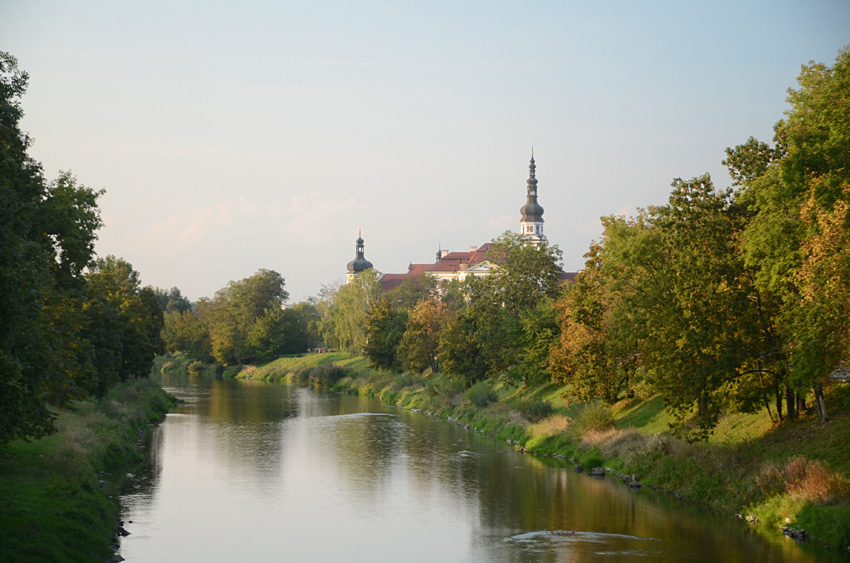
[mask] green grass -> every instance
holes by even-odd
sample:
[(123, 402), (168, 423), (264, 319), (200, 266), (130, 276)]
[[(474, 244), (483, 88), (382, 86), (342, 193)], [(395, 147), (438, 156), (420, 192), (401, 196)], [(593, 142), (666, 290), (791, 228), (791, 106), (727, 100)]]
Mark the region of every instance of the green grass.
[(616, 424), (619, 428), (634, 428), (645, 434), (654, 434), (666, 432), (672, 417), (666, 413), (662, 397), (657, 396), (647, 399), (638, 398), (625, 401), (620, 405), (615, 414)]
[(0, 450), (0, 561), (30, 562), (103, 561), (113, 556), (110, 542), (117, 523), (118, 506), (99, 486), (96, 472), (140, 459), (137, 449), (138, 429), (160, 418), (174, 402), (159, 387), (146, 379), (138, 379), (120, 384), (101, 400), (77, 403), (72, 410), (58, 412), (57, 433), (35, 441), (16, 440)]

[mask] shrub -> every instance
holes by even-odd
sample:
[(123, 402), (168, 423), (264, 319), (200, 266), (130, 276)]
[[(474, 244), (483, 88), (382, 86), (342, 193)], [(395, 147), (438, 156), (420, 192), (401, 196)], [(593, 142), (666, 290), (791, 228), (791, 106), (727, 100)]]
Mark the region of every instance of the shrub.
[(782, 467), (775, 462), (771, 461), (762, 466), (755, 478), (758, 486), (761, 491), (767, 498), (784, 492), (786, 488), (786, 478)]
[(571, 418), (570, 428), (575, 437), (579, 438), (589, 431), (603, 431), (608, 429), (613, 426), (613, 416), (610, 407), (601, 402), (592, 402), (580, 406), (575, 409), (575, 413)]
[(821, 461), (813, 461), (800, 456), (794, 456), (784, 465), (772, 461), (764, 464), (756, 478), (756, 482), (760, 490), (767, 498), (787, 492), (791, 497), (798, 500), (821, 501), (827, 501), (847, 493), (847, 484), (845, 480), (825, 463)]
[(525, 420), (532, 422), (537, 422), (553, 414), (554, 408), (551, 403), (538, 397), (533, 398), (523, 398), (516, 402), (515, 406)]
[(204, 368), (204, 364), (201, 362), (196, 360), (189, 364), (187, 369), (190, 374), (194, 375), (198, 375), (202, 372)]
[(349, 374), (350, 370), (345, 367), (328, 363), (316, 366), (309, 371), (309, 382), (320, 387), (331, 387)]
[(409, 372), (405, 372), (395, 377), (392, 381), (391, 386), (393, 391), (399, 391), (414, 384), (415, 380), (414, 376)]
[(481, 381), (471, 386), (465, 393), (466, 397), (472, 405), (480, 408), (486, 406), (490, 403), (497, 401), (498, 398), (492, 388), (489, 382), (485, 381)]
[(812, 461), (800, 456), (796, 456), (790, 459), (786, 468), (787, 480), (786, 490), (794, 498), (814, 501), (829, 500), (834, 497), (842, 495), (847, 489), (846, 484), (840, 475), (836, 473), (825, 463), (821, 461)]
[(602, 466), (604, 460), (597, 455), (590, 455), (582, 459), (582, 464), (586, 469), (590, 469)]
[(446, 401), (449, 401), (456, 395), (464, 393), (465, 385), (463, 381), (450, 377), (444, 376), (438, 380), (432, 381), (426, 388), (427, 393), (433, 397), (439, 397)]

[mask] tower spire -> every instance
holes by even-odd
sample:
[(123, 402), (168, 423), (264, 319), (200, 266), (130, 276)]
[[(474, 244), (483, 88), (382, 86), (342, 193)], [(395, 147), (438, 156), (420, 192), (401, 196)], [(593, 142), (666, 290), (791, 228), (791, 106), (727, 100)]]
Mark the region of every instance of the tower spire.
[(520, 210), (522, 215), (520, 233), (522, 237), (534, 243), (538, 243), (547, 240), (543, 234), (543, 208), (538, 203), (536, 171), (536, 164), (534, 158), (532, 145), (532, 152), (529, 167), (529, 176), (527, 182), (527, 202)]
[(365, 259), (364, 250), (365, 244), (362, 235), (362, 229), (359, 229), (355, 247), (356, 251), (355, 259), (348, 263), (347, 268), (348, 272), (347, 277), (349, 284), (353, 279), (354, 275), (373, 267), (372, 263)]

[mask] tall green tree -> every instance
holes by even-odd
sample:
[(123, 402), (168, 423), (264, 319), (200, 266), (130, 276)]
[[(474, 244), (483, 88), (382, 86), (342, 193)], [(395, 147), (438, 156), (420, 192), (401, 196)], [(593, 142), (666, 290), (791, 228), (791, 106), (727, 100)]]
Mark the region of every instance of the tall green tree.
[[(506, 381), (514, 383), (526, 382), (529, 376), (536, 378), (547, 371), (548, 355), (542, 349), (547, 349), (557, 328), (553, 317), (545, 315), (561, 289), (561, 252), (557, 246), (530, 243), (518, 235), (508, 232), (494, 240), (488, 259), (494, 266), (491, 275), (471, 278), (454, 288), (457, 295), (453, 300), (460, 308), (441, 334), (439, 359), (444, 370), (465, 379), (470, 384), (485, 378), (494, 379), (510, 373)], [(541, 338), (547, 341), (541, 348), (537, 346)]]
[(185, 352), (191, 357), (204, 362), (213, 362), (212, 349), (208, 327), (200, 320), (198, 315), (188, 310), (181, 313), (174, 311), (165, 313), (165, 321), (162, 336), (167, 349), (169, 353)]
[(646, 279), (651, 285), (633, 296), (645, 312), (649, 334), (643, 346), (644, 362), (654, 373), (654, 383), (664, 394), (666, 403), (683, 423), (695, 404), (696, 410), (695, 426), (690, 432), (695, 438), (702, 438), (713, 429), (724, 401), (722, 393), (728, 381), (742, 365), (745, 351), (738, 329), (738, 321), (744, 306), (743, 295), (738, 289), (741, 266), (735, 241), (737, 229), (731, 191), (716, 191), (709, 175), (687, 181), (675, 179), (668, 205), (655, 209), (653, 220), (660, 233), (654, 275)]
[[(148, 375), (155, 355), (165, 351), (161, 335), (164, 324), (163, 315), (152, 289), (140, 287), (139, 273), (125, 260), (110, 255), (96, 260), (86, 276), (89, 301), (93, 303), (91, 310), (99, 313), (90, 318), (87, 333), (89, 337), (100, 342), (115, 342), (110, 354), (118, 360), (118, 379), (124, 380)], [(104, 393), (113, 382), (111, 376), (107, 380), (107, 374), (102, 372), (101, 377), (108, 385), (101, 384), (97, 390), (98, 395)], [(117, 326), (104, 326), (98, 322), (105, 315), (117, 321)], [(104, 335), (105, 330), (117, 331), (118, 338)]]
[(175, 286), (167, 290), (159, 288), (153, 288), (153, 291), (162, 310), (167, 313), (174, 312), (182, 313), (192, 309), (192, 303), (184, 296), (179, 288)]
[(847, 348), (847, 319), (841, 320), (842, 294), (827, 289), (834, 286), (828, 281), (839, 279), (840, 264), (827, 265), (831, 258), (821, 251), (841, 238), (838, 227), (848, 199), (846, 186), (850, 185), (850, 123), (846, 102), (850, 94), (850, 50), (845, 47), (840, 52), (833, 66), (812, 62), (804, 66), (798, 79), (799, 89), (789, 91), (788, 101), (792, 106), (774, 128), (774, 148), (752, 139), (743, 145), (727, 150), (727, 164), (733, 172), (733, 177), (742, 187), (742, 198), (748, 201), (752, 218), (742, 236), (745, 263), (753, 270), (755, 288), (779, 309), (773, 316), (776, 334), (775, 357), (786, 363), (786, 405), (789, 416), (793, 416), (800, 398), (807, 388), (813, 390), (820, 417), (826, 419), (823, 385)]
[(369, 358), (369, 362), (372, 367), (388, 370), (396, 370), (401, 367), (401, 361), (397, 350), (404, 334), (408, 316), (406, 308), (394, 308), (389, 299), (385, 296), (372, 305), (366, 313), (366, 341), (362, 351)]
[(0, 51), (0, 320), (0, 444), (21, 436), (38, 437), (53, 429), (53, 416), (48, 408), (49, 403), (62, 404), (85, 393), (93, 374), (91, 348), (78, 336), (85, 320), (81, 310), (83, 285), (82, 272), (92, 259), (95, 232), (101, 223), (96, 201), (101, 193), (77, 185), (70, 173), (62, 173), (54, 183), (45, 182), (40, 165), (27, 154), (31, 141), (18, 125), (23, 114), (21, 102), (28, 80), (27, 74), (18, 69), (16, 57)]
[(262, 362), (269, 362), (283, 355), (307, 351), (307, 334), (299, 324), (299, 319), (296, 313), (290, 310), (283, 310), (279, 308), (267, 309), (262, 316), (258, 318), (250, 329), (247, 336), (247, 352), (251, 360)]
[(375, 269), (371, 268), (355, 275), (352, 282), (328, 292), (326, 304), (323, 308), (322, 327), (322, 334), (327, 343), (344, 351), (355, 354), (362, 354), (367, 342), (367, 315), (372, 306), (381, 300), (382, 292), (380, 281), (382, 274)]
[(213, 357), (218, 361), (225, 364), (243, 363), (253, 359), (247, 344), (248, 333), (257, 320), (264, 315), (266, 310), (280, 309), (282, 304), (288, 297), (288, 292), (284, 289), (285, 281), (280, 274), (272, 270), (261, 269), (251, 277), (238, 281), (232, 281), (224, 288), (218, 291), (212, 299), (201, 299), (198, 304), (198, 316), (209, 332)]

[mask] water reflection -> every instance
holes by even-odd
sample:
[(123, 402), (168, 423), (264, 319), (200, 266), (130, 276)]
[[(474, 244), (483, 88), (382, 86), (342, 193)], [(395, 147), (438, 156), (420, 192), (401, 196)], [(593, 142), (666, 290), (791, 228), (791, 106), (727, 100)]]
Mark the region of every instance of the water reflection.
[(123, 540), (121, 553), (128, 561), (195, 560), (387, 561), (402, 558), (415, 561), (596, 561), (639, 559), (643, 561), (811, 561), (815, 559), (790, 543), (767, 543), (733, 519), (707, 515), (647, 491), (631, 491), (612, 479), (598, 481), (576, 473), (557, 460), (520, 455), (501, 443), (423, 415), (398, 411), (363, 397), (330, 395), (283, 385), (163, 377), (162, 385), (186, 401), (150, 436), (148, 461), (126, 488), (121, 501), (131, 535)]

